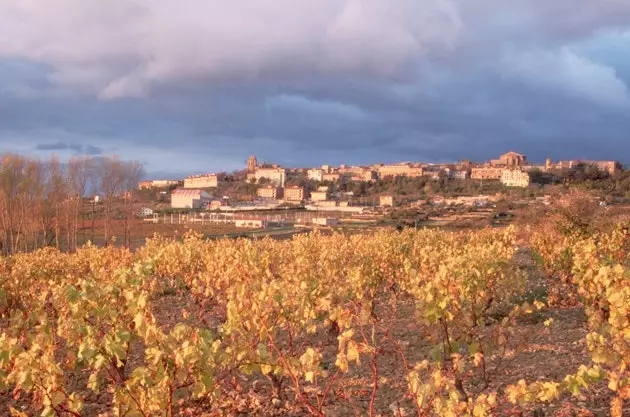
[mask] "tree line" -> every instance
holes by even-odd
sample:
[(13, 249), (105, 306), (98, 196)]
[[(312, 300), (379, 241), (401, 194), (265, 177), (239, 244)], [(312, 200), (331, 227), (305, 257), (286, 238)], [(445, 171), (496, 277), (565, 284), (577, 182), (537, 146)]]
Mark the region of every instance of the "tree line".
[(115, 215), (123, 217), (125, 246), (130, 246), (130, 220), (133, 216), (133, 192), (144, 173), (142, 165), (137, 161), (122, 161), (116, 156), (76, 156), (63, 163), (54, 155), (47, 160), (29, 158), (14, 154), (2, 154), (0, 158), (0, 252), (4, 255), (51, 246), (72, 252), (87, 239), (86, 228), (90, 227), (92, 240), (94, 239), (96, 202), (85, 197), (97, 195), (102, 196), (102, 201), (99, 205), (99, 215), (102, 219), (102, 232), (106, 245), (112, 240), (112, 221)]

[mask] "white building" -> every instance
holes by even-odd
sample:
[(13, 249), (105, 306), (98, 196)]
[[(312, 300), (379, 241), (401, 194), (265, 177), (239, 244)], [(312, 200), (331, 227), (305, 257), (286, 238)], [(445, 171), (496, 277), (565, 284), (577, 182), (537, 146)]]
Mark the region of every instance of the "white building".
[(394, 200), (393, 196), (389, 195), (381, 195), (383, 196), (379, 196), (379, 206), (384, 207), (388, 207), (386, 206), (392, 207), (394, 204)]
[(238, 228), (264, 228), (267, 226), (267, 222), (265, 220), (259, 219), (238, 219), (240, 220), (235, 220), (235, 226)]
[(337, 218), (313, 218), (311, 222), (315, 225), (324, 226), (335, 226), (339, 225), (339, 219)]
[(137, 211), (137, 215), (141, 217), (148, 217), (153, 215), (154, 213), (154, 212), (151, 208), (145, 207), (143, 207)]
[(326, 191), (313, 191), (310, 193), (310, 197), (311, 201), (323, 201), (327, 200), (328, 192)]
[(464, 170), (449, 170), (448, 174), (451, 179), (457, 179), (462, 180), (466, 179), (470, 176), (469, 175), (468, 171)]
[(265, 178), (269, 180), (272, 184), (278, 187), (284, 187), (286, 179), (286, 170), (282, 168), (259, 168), (253, 173), (247, 175), (247, 179), (254, 179), (257, 183), (260, 178)]
[(307, 172), (308, 179), (319, 182), (323, 181), (324, 170), (320, 169), (309, 169)]
[(183, 209), (188, 208), (202, 208), (204, 204), (208, 202), (212, 197), (206, 192), (202, 190), (184, 189), (175, 189), (171, 194), (171, 208)]

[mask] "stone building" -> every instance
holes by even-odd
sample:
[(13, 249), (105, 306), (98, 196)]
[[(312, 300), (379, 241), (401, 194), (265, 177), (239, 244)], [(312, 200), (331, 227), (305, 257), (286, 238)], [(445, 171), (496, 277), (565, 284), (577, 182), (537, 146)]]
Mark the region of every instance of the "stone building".
[(554, 163), (551, 159), (547, 159), (546, 164), (546, 170), (548, 171), (556, 169), (570, 169), (575, 167), (581, 164), (594, 166), (601, 170), (612, 174), (621, 169), (622, 165), (618, 161), (606, 160), (562, 160)]
[(418, 177), (423, 175), (423, 171), (422, 167), (417, 167), (412, 165), (408, 163), (401, 163), (399, 164), (391, 164), (379, 166), (377, 169), (378, 174), (380, 178), (401, 176), (412, 177)]
[(449, 178), (453, 179), (464, 180), (468, 178), (470, 173), (466, 170), (449, 170), (448, 173)]
[(503, 168), (495, 167), (475, 167), (471, 169), (471, 179), (477, 179), (481, 180), (485, 179), (490, 180), (500, 180), (502, 176)]
[(257, 165), (257, 159), (255, 155), (253, 155), (249, 157), (247, 161), (247, 172), (249, 173), (253, 173), (256, 171)]
[(493, 166), (513, 167), (520, 167), (527, 164), (526, 156), (515, 152), (509, 152), (502, 155), (500, 155), (499, 159), (493, 160), (489, 163)]
[(530, 176), (528, 172), (523, 171), (519, 169), (505, 169), (502, 173), (501, 182), (505, 185), (511, 187), (528, 187), (530, 184)]
[(139, 183), (139, 190), (156, 188), (161, 189), (170, 187), (175, 186), (179, 184), (179, 180), (151, 180), (147, 181), (143, 181)]
[(190, 176), (184, 179), (184, 188), (189, 189), (193, 189), (214, 188), (218, 186), (218, 179), (217, 175), (213, 174), (204, 174), (202, 175)]

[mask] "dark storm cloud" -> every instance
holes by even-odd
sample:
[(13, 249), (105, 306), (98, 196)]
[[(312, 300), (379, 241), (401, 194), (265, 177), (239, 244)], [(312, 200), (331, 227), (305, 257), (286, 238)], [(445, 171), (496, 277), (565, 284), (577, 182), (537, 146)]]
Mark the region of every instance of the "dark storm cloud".
[(83, 149), (83, 145), (74, 144), (70, 144), (62, 142), (54, 142), (56, 143), (38, 144), (36, 147), (37, 150), (45, 150), (49, 151), (56, 150), (72, 150), (78, 153)]
[(305, 0), (298, 5), (288, 0), (247, 0), (246, 4), (193, 0), (180, 4), (159, 0), (150, 3), (60, 0), (44, 5), (33, 0), (18, 2), (0, 0), (0, 150), (31, 152), (62, 151), (91, 154), (114, 153), (146, 162), (148, 171), (166, 175), (240, 168), (251, 152), (264, 160), (299, 166), (327, 163), (368, 163), (407, 160), (444, 161), (466, 158), (484, 160), (511, 149), (526, 153), (530, 159), (559, 158), (614, 158), (630, 161), (625, 134), (630, 128), (630, 55), (630, 3), (610, 0), (517, 0), (510, 2), (495, 0), (362, 1), (356, 0)]
[(103, 153), (103, 149), (89, 144), (85, 145), (75, 143), (56, 142), (52, 143), (44, 143), (36, 145), (35, 149), (41, 151), (60, 151), (69, 150), (73, 151), (78, 154), (95, 155), (99, 155)]
[(103, 153), (103, 149), (100, 148), (96, 146), (91, 145), (87, 145), (85, 148), (85, 153), (89, 155), (99, 155)]

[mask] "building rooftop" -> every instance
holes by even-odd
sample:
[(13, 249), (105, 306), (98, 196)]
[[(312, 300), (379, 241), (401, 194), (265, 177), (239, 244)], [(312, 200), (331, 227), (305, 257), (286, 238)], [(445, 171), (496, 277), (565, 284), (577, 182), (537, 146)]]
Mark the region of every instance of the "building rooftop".
[(184, 196), (197, 197), (201, 196), (205, 191), (198, 189), (176, 189), (172, 191), (172, 195), (180, 196)]
[(208, 174), (204, 174), (192, 175), (185, 178), (187, 179), (202, 178), (204, 177), (215, 176), (218, 174), (210, 173), (206, 173)]

